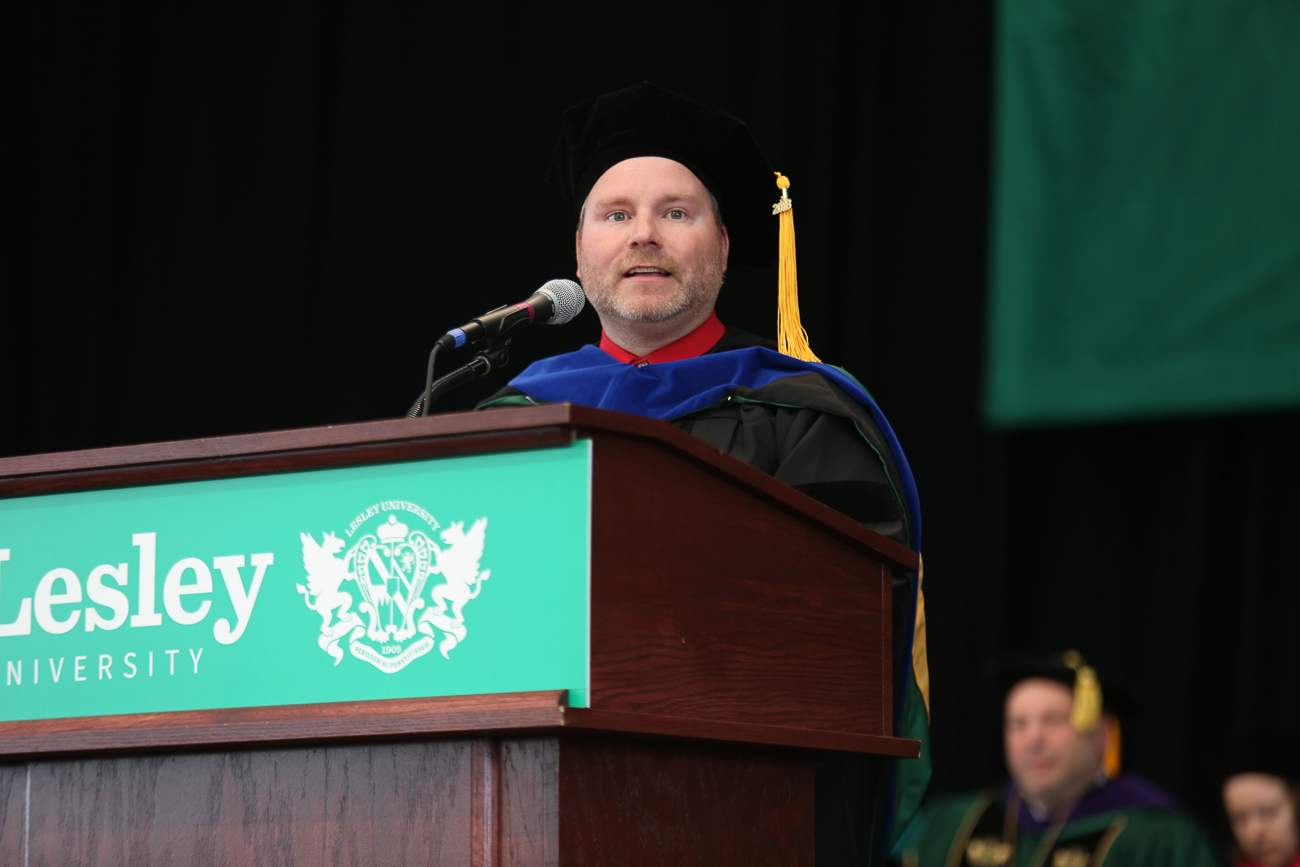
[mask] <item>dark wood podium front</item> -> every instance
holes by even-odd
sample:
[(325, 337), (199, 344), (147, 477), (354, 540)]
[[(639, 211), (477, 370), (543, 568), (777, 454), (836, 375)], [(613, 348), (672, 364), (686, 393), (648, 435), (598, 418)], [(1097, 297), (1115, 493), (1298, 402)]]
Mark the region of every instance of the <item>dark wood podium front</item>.
[(828, 752), (916, 756), (919, 743), (891, 737), (890, 572), (917, 567), (913, 553), (662, 422), (560, 405), (0, 460), (0, 496), (9, 497), (559, 446), (580, 438), (593, 440), (590, 708), (569, 708), (563, 691), (414, 699), (0, 723), (0, 864), (386, 864), (509, 865), (813, 864), (813, 761)]

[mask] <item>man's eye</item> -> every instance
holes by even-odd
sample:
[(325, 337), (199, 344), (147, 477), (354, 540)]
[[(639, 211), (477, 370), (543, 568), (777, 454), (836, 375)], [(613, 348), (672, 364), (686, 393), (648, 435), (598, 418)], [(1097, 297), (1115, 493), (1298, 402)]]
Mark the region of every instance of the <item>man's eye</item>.
[(627, 219), (626, 213), (622, 212), (613, 212), (608, 215), (606, 219), (613, 222), (621, 222)]
[(674, 220), (681, 220), (686, 218), (686, 213), (680, 209), (674, 209), (667, 212), (668, 218)]

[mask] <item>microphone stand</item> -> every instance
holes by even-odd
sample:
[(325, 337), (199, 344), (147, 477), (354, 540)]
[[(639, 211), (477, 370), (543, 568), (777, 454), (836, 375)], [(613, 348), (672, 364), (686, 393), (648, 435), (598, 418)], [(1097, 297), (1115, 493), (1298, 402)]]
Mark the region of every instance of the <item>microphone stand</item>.
[[(433, 382), (428, 394), (428, 402), (430, 406), (439, 396), (453, 388), (479, 377), (487, 375), (497, 369), (506, 367), (510, 360), (508, 351), (511, 338), (486, 338), (486, 347), (482, 350), (469, 362)], [(408, 418), (414, 418), (424, 413), (425, 397), (422, 393), (408, 413)]]

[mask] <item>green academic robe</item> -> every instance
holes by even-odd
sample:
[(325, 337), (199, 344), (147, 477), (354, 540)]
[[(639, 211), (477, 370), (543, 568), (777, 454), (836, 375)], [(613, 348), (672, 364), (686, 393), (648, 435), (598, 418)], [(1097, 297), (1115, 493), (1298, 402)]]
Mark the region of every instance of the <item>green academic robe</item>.
[(1059, 826), (1025, 825), (1016, 810), (1009, 818), (1005, 794), (996, 791), (939, 799), (926, 806), (903, 844), (902, 864), (917, 867), (1102, 867), (1220, 867), (1224, 863), (1195, 822), (1166, 803), (1140, 798), (1127, 805), (1097, 805), (1110, 807), (1069, 819)]

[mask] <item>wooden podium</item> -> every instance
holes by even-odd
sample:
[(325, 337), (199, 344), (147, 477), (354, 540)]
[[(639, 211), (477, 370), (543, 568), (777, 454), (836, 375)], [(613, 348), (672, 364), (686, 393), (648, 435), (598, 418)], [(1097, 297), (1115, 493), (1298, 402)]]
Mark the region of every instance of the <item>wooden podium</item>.
[(915, 554), (663, 422), (563, 404), (0, 460), (0, 498), (541, 448), (592, 440), (590, 708), (571, 708), (561, 691), (126, 715), (0, 723), (0, 863), (16, 865), (275, 864), (456, 865), (809, 865), (813, 863), (813, 762), (831, 752), (916, 757), (919, 742), (892, 738), (890, 571), (917, 568)]

